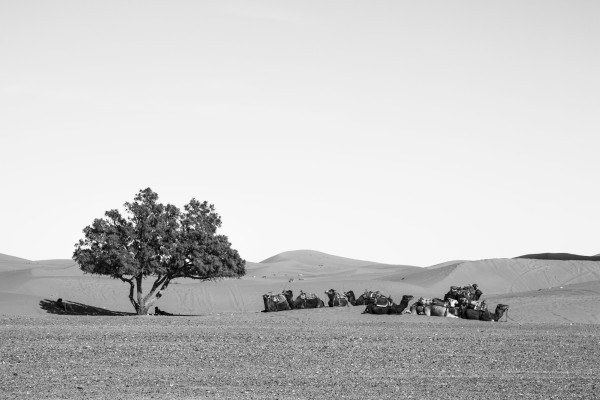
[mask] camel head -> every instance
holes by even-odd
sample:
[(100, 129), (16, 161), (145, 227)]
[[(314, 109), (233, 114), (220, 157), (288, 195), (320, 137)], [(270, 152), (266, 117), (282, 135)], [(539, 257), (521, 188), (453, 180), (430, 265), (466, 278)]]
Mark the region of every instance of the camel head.
[(451, 307), (456, 307), (458, 305), (459, 301), (455, 299), (448, 299), (447, 302), (448, 302), (448, 306)]

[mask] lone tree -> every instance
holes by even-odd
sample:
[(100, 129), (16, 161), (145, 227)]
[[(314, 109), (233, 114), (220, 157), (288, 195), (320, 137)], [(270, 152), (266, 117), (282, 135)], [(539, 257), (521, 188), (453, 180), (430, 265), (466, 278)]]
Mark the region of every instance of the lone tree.
[[(76, 244), (73, 258), (84, 272), (99, 275), (107, 275), (120, 280), (130, 285), (129, 298), (138, 315), (145, 315), (154, 302), (159, 298), (172, 280), (176, 278), (190, 278), (205, 281), (225, 277), (239, 277), (245, 275), (245, 262), (232, 247), (226, 236), (216, 234), (217, 228), (221, 227), (221, 220), (213, 205), (193, 199), (185, 206), (183, 211), (170, 204), (164, 205), (158, 202), (158, 195), (149, 188), (139, 191), (132, 202), (124, 205), (128, 215), (124, 217), (116, 210), (105, 211), (105, 218), (94, 220), (93, 224), (84, 228), (84, 238)], [(150, 289), (144, 296), (142, 286), (144, 278), (154, 278)]]

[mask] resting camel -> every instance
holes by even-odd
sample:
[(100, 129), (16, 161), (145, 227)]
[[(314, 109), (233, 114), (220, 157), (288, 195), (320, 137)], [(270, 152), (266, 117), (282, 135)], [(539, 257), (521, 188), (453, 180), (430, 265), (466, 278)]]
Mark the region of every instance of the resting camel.
[(446, 300), (442, 305), (434, 300), (430, 306), (424, 306), (426, 307), (430, 307), (430, 316), (437, 316), (453, 318), (459, 318), (458, 314), (460, 309), (458, 307), (459, 300), (451, 299)]
[(391, 305), (387, 306), (379, 306), (375, 304), (368, 304), (366, 308), (363, 312), (363, 314), (368, 313), (381, 315), (382, 314), (402, 314), (407, 307), (409, 303), (413, 297), (412, 295), (404, 295), (401, 300), (400, 304), (391, 303)]
[(292, 306), (293, 309), (318, 308), (324, 307), (324, 302), (313, 293), (306, 293), (302, 291), (293, 303)]
[(466, 319), (486, 321), (499, 321), (502, 317), (506, 311), (508, 311), (509, 307), (508, 305), (498, 304), (496, 308), (494, 313), (487, 311), (476, 310), (468, 308), (464, 309), (462, 314), (462, 318)]
[(328, 290), (324, 293), (328, 296), (329, 300), (328, 303), (329, 307), (344, 306), (349, 306), (350, 303), (347, 297), (343, 294), (338, 292), (333, 289)]
[(265, 308), (264, 312), (281, 311), (288, 310), (292, 309), (292, 304), (293, 294), (291, 290), (287, 290), (282, 292), (281, 294), (276, 294), (270, 293), (263, 295), (263, 300)]
[(359, 302), (356, 298), (354, 293), (351, 289), (350, 291), (344, 293), (350, 304), (354, 306), (359, 305), (364, 305), (364, 299), (361, 299), (360, 304)]

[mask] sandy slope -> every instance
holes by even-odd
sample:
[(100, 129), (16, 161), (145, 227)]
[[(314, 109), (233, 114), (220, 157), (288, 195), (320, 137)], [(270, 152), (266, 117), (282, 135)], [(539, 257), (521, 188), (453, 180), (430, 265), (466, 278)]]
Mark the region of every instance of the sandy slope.
[(390, 279), (397, 280), (404, 278), (404, 282), (430, 288), (435, 292), (445, 292), (452, 285), (463, 283), (477, 283), (486, 295), (513, 293), (548, 288), (570, 284), (600, 280), (600, 262), (584, 261), (565, 261), (521, 259), (488, 259), (490, 260), (470, 261), (455, 263), (432, 270), (427, 268), (407, 276), (401, 273), (391, 276)]
[[(259, 263), (247, 263), (247, 275), (242, 278), (203, 283), (184, 279), (175, 280), (157, 304), (160, 308), (174, 313), (198, 315), (243, 312), (258, 312), (263, 309), (262, 294), (291, 288), (296, 295), (301, 290), (316, 293), (326, 301), (324, 291), (332, 288), (345, 291), (352, 290), (359, 294), (366, 289), (379, 290), (399, 300), (403, 294), (441, 298), (451, 285), (479, 284), (490, 304), (501, 302), (510, 305), (509, 318), (519, 322), (579, 322), (600, 323), (600, 312), (596, 312), (594, 304), (600, 297), (600, 262), (517, 259), (497, 259), (474, 261), (452, 261), (427, 268), (384, 264), (344, 258), (307, 250), (281, 253)], [(115, 311), (132, 312), (128, 297), (128, 286), (114, 279), (83, 274), (72, 260), (30, 261), (8, 256), (0, 256), (0, 314), (34, 315), (47, 313), (40, 305), (45, 299), (54, 300), (60, 297), (69, 301)]]
[(33, 261), (7, 255), (0, 254), (0, 272), (15, 270), (31, 268), (34, 263)]

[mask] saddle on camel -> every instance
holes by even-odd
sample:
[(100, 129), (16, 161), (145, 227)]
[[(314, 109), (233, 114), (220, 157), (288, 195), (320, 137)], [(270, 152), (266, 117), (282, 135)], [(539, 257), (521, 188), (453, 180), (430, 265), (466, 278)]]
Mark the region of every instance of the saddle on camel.
[(463, 287), (457, 286), (451, 286), (450, 291), (445, 294), (444, 300), (452, 299), (459, 300), (464, 297), (470, 301), (478, 301), (483, 293), (479, 288), (477, 284), (468, 285)]
[(382, 294), (378, 291), (374, 292), (369, 292), (365, 290), (365, 294), (361, 295), (370, 300), (366, 303), (366, 307), (362, 314), (368, 313), (375, 314), (390, 314), (390, 307), (395, 304), (390, 296), (386, 296)]
[(329, 307), (336, 307), (340, 306), (342, 307), (351, 305), (350, 304), (350, 302), (345, 293), (336, 291), (337, 290), (331, 289), (325, 292), (329, 299), (328, 303)]
[(416, 302), (411, 305), (410, 309), (410, 313), (420, 315), (425, 315), (430, 316), (431, 306), (433, 299), (430, 298), (420, 297)]
[(306, 293), (301, 290), (299, 295), (293, 303), (292, 308), (296, 309), (315, 308), (319, 308), (324, 307), (324, 302), (318, 297), (313, 293)]
[(413, 299), (413, 295), (404, 295), (401, 300), (400, 304), (393, 303), (391, 298), (387, 297), (388, 305), (384, 306), (380, 306), (376, 304), (368, 304), (362, 314), (402, 314), (408, 306), (409, 302)]
[(281, 293), (276, 293), (270, 292), (263, 295), (263, 300), (265, 308), (263, 312), (269, 312), (289, 310), (292, 309), (292, 303), (293, 295), (291, 290), (288, 290)]
[(393, 300), (388, 296), (383, 295), (380, 291), (371, 291), (365, 290), (362, 296), (364, 297), (365, 301), (365, 305), (372, 304), (381, 307), (390, 306)]
[(460, 312), (459, 301), (454, 299), (449, 299), (445, 301), (437, 298), (433, 298), (429, 307), (429, 316), (437, 316), (453, 318), (459, 318)]

